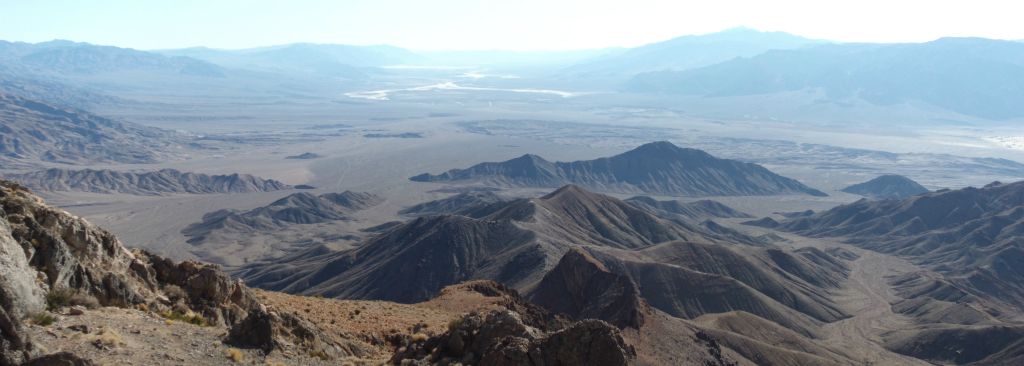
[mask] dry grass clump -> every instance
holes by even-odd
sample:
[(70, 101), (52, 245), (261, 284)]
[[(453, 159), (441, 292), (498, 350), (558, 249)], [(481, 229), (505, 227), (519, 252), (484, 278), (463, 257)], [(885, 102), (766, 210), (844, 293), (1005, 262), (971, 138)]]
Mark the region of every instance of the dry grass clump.
[(458, 329), (462, 326), (463, 321), (463, 317), (457, 317), (449, 321), (448, 326), (448, 330), (450, 331), (454, 331)]
[(206, 319), (202, 316), (190, 310), (182, 312), (183, 311), (171, 311), (169, 310), (159, 314), (169, 321), (172, 320), (195, 325), (200, 326), (207, 326), (209, 325)]
[(43, 326), (47, 326), (51, 325), (56, 322), (56, 318), (49, 313), (45, 312), (39, 312), (29, 315), (27, 320), (31, 323), (37, 325)]
[(244, 354), (239, 349), (235, 348), (228, 348), (225, 352), (225, 356), (229, 359), (236, 363), (242, 363), (244, 360)]
[(63, 307), (79, 305), (90, 309), (94, 309), (100, 306), (99, 302), (94, 296), (71, 289), (65, 288), (51, 289), (46, 296), (47, 307), (50, 311)]
[(96, 343), (103, 346), (107, 348), (114, 348), (126, 345), (125, 344), (124, 340), (120, 333), (112, 329), (105, 328), (100, 331), (97, 335)]
[(426, 341), (429, 337), (427, 334), (421, 333), (416, 333), (412, 335), (411, 340), (413, 342), (422, 342)]

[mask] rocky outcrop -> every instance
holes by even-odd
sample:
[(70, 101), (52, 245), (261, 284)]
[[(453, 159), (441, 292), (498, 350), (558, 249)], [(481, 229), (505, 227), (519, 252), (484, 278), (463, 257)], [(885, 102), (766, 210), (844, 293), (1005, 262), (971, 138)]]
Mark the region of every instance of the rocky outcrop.
[[(113, 235), (67, 213), (47, 206), (37, 197), (29, 193), (25, 188), (9, 182), (1, 182), (0, 187), (0, 207), (3, 213), (3, 225), (10, 229), (0, 231), (1, 241), (8, 243), (17, 243), (21, 250), (16, 250), (23, 258), (8, 258), (12, 263), (5, 265), (4, 270), (12, 272), (13, 276), (4, 276), (10, 281), (15, 281), (20, 290), (8, 294), (14, 303), (13, 313), (20, 314), (40, 309), (41, 297), (51, 290), (72, 289), (84, 292), (96, 297), (103, 305), (144, 303), (143, 292), (152, 292), (145, 280), (135, 276), (130, 268), (137, 261), (134, 255), (124, 248)], [(28, 266), (19, 265), (23, 260)]]
[(135, 252), (140, 261), (132, 268), (141, 276), (165, 291), (176, 287), (185, 295), (170, 293), (165, 296), (172, 306), (179, 310), (190, 309), (201, 314), (212, 324), (231, 325), (237, 323), (244, 318), (249, 310), (255, 308), (258, 304), (248, 288), (239, 281), (233, 280), (216, 266), (193, 261), (186, 261), (177, 263), (165, 258), (143, 252)]
[(140, 307), (159, 312), (199, 313), (211, 325), (230, 325), (240, 322), (257, 303), (247, 287), (229, 277), (217, 267), (190, 261), (179, 263), (141, 251), (129, 251), (110, 233), (58, 209), (48, 206), (26, 189), (12, 182), (0, 181), (0, 288), (0, 348), (3, 352), (0, 365), (17, 364), (35, 355), (29, 339), (21, 330), (21, 318), (51, 308), (66, 306), (78, 296), (105, 306)]
[(592, 365), (596, 366), (605, 365), (627, 365), (635, 356), (635, 351), (632, 346), (626, 344), (618, 330), (603, 321), (590, 319), (576, 323), (561, 331), (551, 334), (540, 343), (538, 348), (541, 350), (539, 359), (544, 361), (532, 363), (538, 365)]
[(21, 322), (19, 318), (14, 316), (7, 311), (8, 305), (0, 306), (0, 366), (17, 365), (32, 356), (33, 350), (30, 341), (23, 332)]
[(415, 341), (399, 350), (391, 360), (391, 364), (414, 365), (429, 365), (454, 363), (509, 366), (592, 365), (596, 366), (627, 365), (636, 357), (636, 351), (626, 344), (617, 328), (601, 320), (587, 320), (573, 324), (562, 330), (546, 334), (524, 324), (516, 312), (496, 310), (484, 315), (472, 313), (449, 324), (449, 328), (444, 334), (421, 341)]
[(548, 273), (533, 292), (531, 297), (534, 302), (552, 312), (564, 314), (576, 319), (592, 318), (606, 321), (620, 328), (639, 328), (644, 324), (644, 313), (650, 311), (649, 306), (641, 297), (636, 285), (627, 277), (608, 271), (605, 266), (581, 249), (573, 248), (564, 255), (557, 266)]
[(336, 359), (350, 356), (363, 357), (373, 352), (354, 342), (342, 342), (326, 334), (313, 324), (291, 313), (269, 311), (265, 306), (258, 306), (251, 311), (246, 318), (231, 329), (225, 343), (245, 348), (257, 348), (268, 354), (275, 351), (290, 352), (303, 352), (313, 356), (328, 359)]
[(490, 280), (472, 280), (443, 288), (438, 296), (430, 301), (443, 300), (448, 298), (457, 297), (466, 293), (474, 293), (482, 295), (492, 303), (503, 308), (517, 313), (526, 325), (545, 331), (552, 331), (562, 329), (571, 323), (571, 319), (552, 313), (546, 309), (522, 297), (518, 291), (498, 282)]
[[(43, 298), (48, 292), (69, 291), (95, 297), (100, 305), (125, 307), (143, 304), (155, 310), (184, 305), (209, 317), (211, 321), (222, 324), (236, 322), (239, 309), (250, 307), (253, 301), (245, 288), (232, 280), (217, 267), (195, 262), (175, 263), (167, 259), (141, 251), (128, 251), (114, 235), (68, 213), (48, 206), (21, 186), (8, 182), (0, 182), (0, 206), (4, 220), (0, 225), (0, 242), (6, 255), (1, 269), (8, 273), (0, 283), (9, 312), (18, 316), (43, 309)], [(172, 286), (184, 291), (167, 291)], [(21, 248), (13, 248), (12, 243), (16, 243)]]

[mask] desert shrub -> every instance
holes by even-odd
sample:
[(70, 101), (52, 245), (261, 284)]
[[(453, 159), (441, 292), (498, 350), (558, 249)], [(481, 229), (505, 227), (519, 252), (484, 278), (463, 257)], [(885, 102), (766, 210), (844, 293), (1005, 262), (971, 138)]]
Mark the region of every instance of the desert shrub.
[(97, 298), (89, 294), (72, 289), (66, 288), (56, 288), (50, 290), (46, 296), (47, 309), (54, 310), (62, 307), (78, 305), (91, 309), (98, 308), (100, 304)]
[(239, 349), (233, 348), (228, 348), (225, 353), (226, 357), (236, 363), (242, 363), (244, 360), (244, 354)]
[(40, 312), (29, 315), (28, 320), (33, 324), (43, 326), (47, 326), (51, 325), (56, 322), (56, 318), (52, 315), (46, 312)]
[(325, 351), (321, 350), (315, 350), (317, 351), (310, 352), (310, 356), (315, 357), (321, 360), (326, 361), (331, 360), (331, 358)]
[(76, 293), (73, 290), (65, 288), (54, 288), (47, 293), (46, 298), (47, 307), (49, 310), (53, 310), (70, 305), (72, 296)]
[(165, 311), (160, 315), (167, 319), (195, 325), (200, 326), (205, 326), (209, 325), (206, 319), (202, 316), (191, 311), (182, 312), (180, 311)]
[(413, 334), (411, 338), (412, 342), (422, 342), (426, 341), (429, 338), (427, 334), (421, 333), (415, 333), (417, 334)]
[(96, 341), (99, 344), (108, 348), (113, 348), (125, 345), (123, 338), (120, 333), (112, 329), (102, 329), (98, 334)]

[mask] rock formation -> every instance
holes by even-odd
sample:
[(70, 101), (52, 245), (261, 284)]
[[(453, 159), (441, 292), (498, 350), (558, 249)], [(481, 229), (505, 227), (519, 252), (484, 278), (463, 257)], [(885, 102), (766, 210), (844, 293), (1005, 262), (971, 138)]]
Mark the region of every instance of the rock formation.
[(509, 366), (572, 365), (614, 366), (626, 365), (635, 359), (636, 353), (632, 346), (626, 344), (618, 329), (608, 323), (598, 320), (587, 320), (575, 323), (562, 330), (546, 333), (524, 324), (516, 312), (495, 310), (485, 315), (473, 313), (450, 323), (447, 331), (441, 335), (413, 343), (396, 353), (390, 362), (394, 364), (429, 365), (454, 363)]

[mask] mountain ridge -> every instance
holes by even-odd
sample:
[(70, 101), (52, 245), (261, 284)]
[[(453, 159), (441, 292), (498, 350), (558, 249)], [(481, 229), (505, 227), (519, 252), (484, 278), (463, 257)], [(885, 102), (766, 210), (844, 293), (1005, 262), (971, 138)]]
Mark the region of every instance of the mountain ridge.
[(717, 158), (697, 149), (680, 148), (667, 141), (659, 141), (645, 144), (623, 153), (611, 157), (569, 162), (550, 162), (538, 156), (529, 154), (500, 163), (481, 163), (465, 169), (453, 169), (437, 175), (426, 173), (408, 178), (417, 182), (439, 182), (480, 181), (499, 186), (526, 187), (555, 187), (567, 184), (577, 184), (588, 188), (621, 193), (642, 193), (697, 196), (721, 195), (725, 196), (736, 195), (808, 194), (815, 196), (827, 196), (822, 192), (806, 186), (795, 180), (778, 175), (759, 165)]
[(747, 58), (740, 58), (701, 68), (682, 71), (661, 71), (637, 75), (624, 86), (625, 90), (644, 93), (665, 93), (716, 97), (766, 94), (805, 90), (821, 90), (829, 100), (838, 101), (861, 99), (876, 105), (890, 105), (912, 102), (921, 102), (966, 115), (992, 119), (1010, 119), (1024, 116), (1022, 81), (1024, 77), (1024, 43), (977, 38), (942, 38), (931, 42), (898, 44), (830, 44), (791, 50), (774, 50)]
[(222, 175), (211, 175), (179, 171), (174, 169), (162, 169), (157, 171), (139, 172), (125, 172), (110, 170), (102, 170), (87, 169), (79, 170), (52, 168), (45, 170), (19, 174), (4, 175), (4, 178), (16, 181), (38, 191), (76, 191), (100, 193), (121, 193), (141, 195), (158, 195), (172, 193), (184, 193), (197, 194), (262, 192), (291, 189), (291, 186), (272, 179), (265, 179), (251, 175), (237, 173)]

